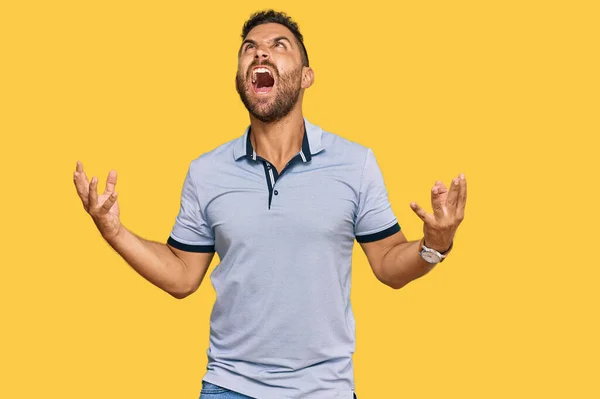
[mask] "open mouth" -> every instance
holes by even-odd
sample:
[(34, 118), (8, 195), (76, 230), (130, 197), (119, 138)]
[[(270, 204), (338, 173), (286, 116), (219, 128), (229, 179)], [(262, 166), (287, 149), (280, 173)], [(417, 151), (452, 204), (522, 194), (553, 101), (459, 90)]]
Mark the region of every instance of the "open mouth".
[(270, 70), (266, 68), (262, 67), (256, 67), (252, 72), (252, 86), (254, 90), (258, 94), (264, 94), (269, 93), (272, 89), (274, 85), (275, 81)]

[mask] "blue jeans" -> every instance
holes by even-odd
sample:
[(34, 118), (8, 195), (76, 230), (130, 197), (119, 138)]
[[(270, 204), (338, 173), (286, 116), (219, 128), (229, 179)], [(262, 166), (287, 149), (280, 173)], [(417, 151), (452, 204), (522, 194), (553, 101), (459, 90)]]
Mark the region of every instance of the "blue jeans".
[(203, 399), (255, 399), (248, 396), (235, 392), (223, 387), (210, 383), (206, 381), (202, 381), (202, 388), (200, 398)]
[[(215, 385), (206, 381), (202, 381), (202, 388), (201, 392), (200, 399), (256, 399), (230, 390), (226, 388)], [(354, 399), (358, 399), (355, 393), (354, 395)]]

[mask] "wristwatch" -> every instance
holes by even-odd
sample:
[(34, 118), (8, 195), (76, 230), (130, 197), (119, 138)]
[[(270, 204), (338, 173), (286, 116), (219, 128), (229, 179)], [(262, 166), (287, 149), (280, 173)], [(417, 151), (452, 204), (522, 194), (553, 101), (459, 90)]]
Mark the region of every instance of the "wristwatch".
[(422, 258), (427, 262), (431, 264), (436, 264), (442, 262), (446, 257), (452, 248), (453, 242), (451, 244), (449, 248), (445, 252), (441, 253), (434, 249), (427, 247), (424, 242), (424, 237), (420, 243), (419, 249), (419, 253)]

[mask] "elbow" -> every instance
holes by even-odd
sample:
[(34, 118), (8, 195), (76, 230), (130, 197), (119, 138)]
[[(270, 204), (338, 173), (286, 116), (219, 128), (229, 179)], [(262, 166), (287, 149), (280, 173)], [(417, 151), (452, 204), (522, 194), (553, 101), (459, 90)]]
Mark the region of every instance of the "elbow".
[(192, 294), (195, 290), (188, 287), (180, 287), (180, 288), (168, 291), (169, 294), (173, 297), (177, 299), (183, 299)]
[(404, 287), (408, 284), (421, 276), (422, 275), (413, 275), (406, 273), (403, 273), (392, 276), (387, 276), (383, 278), (380, 278), (380, 281), (387, 286), (395, 290), (398, 290)]
[(395, 290), (398, 290), (402, 288), (408, 284), (410, 282), (408, 281), (402, 281), (398, 282), (391, 282), (387, 284), (386, 285)]
[(387, 285), (392, 288), (392, 289), (397, 290), (402, 288), (411, 282), (416, 280), (422, 277), (428, 273), (428, 271), (423, 272), (425, 273), (416, 274), (418, 275), (405, 276), (405, 278), (396, 280), (386, 284)]
[(376, 273), (375, 275), (378, 280), (383, 284), (395, 290), (400, 289), (411, 281), (404, 275), (397, 275), (393, 276), (391, 275), (387, 275), (383, 273)]
[(395, 290), (397, 290), (403, 287), (411, 281), (408, 280), (395, 278), (397, 279), (386, 278), (382, 278), (378, 276), (378, 280), (383, 284)]
[(198, 289), (200, 284), (192, 280), (186, 276), (182, 276), (176, 283), (172, 284), (170, 288), (167, 292), (172, 296), (177, 299), (183, 299), (192, 294)]
[(169, 292), (169, 294), (173, 297), (177, 299), (183, 299), (189, 295), (188, 293), (174, 292)]

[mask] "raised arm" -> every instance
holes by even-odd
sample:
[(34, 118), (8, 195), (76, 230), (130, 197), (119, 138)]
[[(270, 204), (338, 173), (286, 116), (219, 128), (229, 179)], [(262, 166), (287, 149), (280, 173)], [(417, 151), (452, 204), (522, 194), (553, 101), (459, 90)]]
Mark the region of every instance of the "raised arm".
[(467, 194), (467, 185), (465, 176), (462, 174), (453, 179), (449, 190), (441, 181), (437, 181), (431, 191), (431, 198), (433, 214), (428, 213), (415, 203), (411, 203), (411, 208), (424, 223), (423, 232), (423, 239), (409, 242), (400, 231), (381, 240), (361, 244), (376, 277), (385, 284), (395, 289), (400, 288), (412, 281), (424, 275), (434, 268), (435, 264), (425, 260), (420, 254), (423, 245), (445, 255), (450, 251), (457, 228), (463, 220)]
[(104, 193), (99, 195), (97, 191), (97, 185), (98, 179), (94, 176), (89, 183), (81, 162), (77, 162), (77, 166), (74, 175), (74, 183), (84, 208), (92, 218), (102, 236), (121, 257), (137, 272), (148, 281), (176, 298), (181, 299), (191, 294), (199, 287), (214, 256), (214, 252), (185, 252), (172, 247), (170, 245), (144, 239), (135, 234), (123, 226), (120, 221), (120, 212), (115, 189), (117, 180), (117, 173), (113, 170), (109, 172)]

